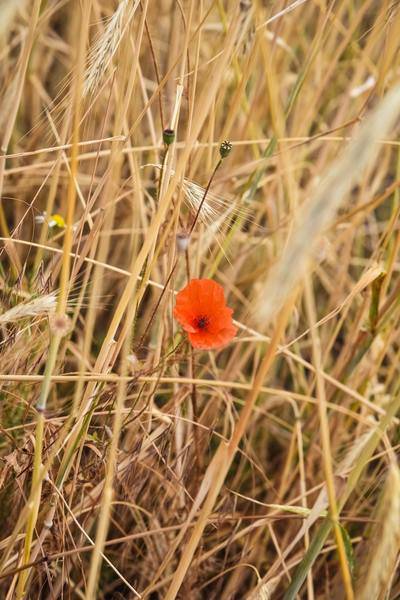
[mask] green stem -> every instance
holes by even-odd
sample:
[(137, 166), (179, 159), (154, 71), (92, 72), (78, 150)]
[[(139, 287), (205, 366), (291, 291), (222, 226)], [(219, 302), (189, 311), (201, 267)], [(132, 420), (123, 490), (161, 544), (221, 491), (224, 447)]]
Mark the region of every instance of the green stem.
[[(367, 463), (371, 458), (383, 435), (386, 429), (400, 408), (400, 393), (389, 406), (385, 416), (383, 416), (374, 433), (368, 441), (355, 464), (350, 474), (343, 492), (338, 501), (338, 512), (342, 510), (358, 482)], [(307, 576), (308, 571), (312, 566), (317, 558), (332, 528), (332, 521), (325, 521), (319, 528), (312, 541), (306, 554), (297, 568), (292, 581), (282, 600), (295, 600), (296, 597)]]

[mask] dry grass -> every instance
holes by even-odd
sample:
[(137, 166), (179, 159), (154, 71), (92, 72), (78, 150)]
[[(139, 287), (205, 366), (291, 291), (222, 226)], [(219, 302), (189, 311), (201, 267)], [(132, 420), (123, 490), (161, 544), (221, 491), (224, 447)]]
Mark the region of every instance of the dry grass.
[[(400, 597), (399, 557), (400, 277), (400, 143), (400, 4), (391, 0), (251, 0), (79, 0), (0, 0), (0, 302), (0, 597), (7, 600), (75, 598), (218, 599), (343, 599), (394, 600)], [(222, 284), (240, 333), (221, 351), (193, 351), (172, 316), (175, 293), (193, 277), (210, 277)], [(219, 146), (225, 138), (234, 144), (230, 155), (219, 164)], [(175, 140), (167, 149), (161, 132), (174, 128)]]

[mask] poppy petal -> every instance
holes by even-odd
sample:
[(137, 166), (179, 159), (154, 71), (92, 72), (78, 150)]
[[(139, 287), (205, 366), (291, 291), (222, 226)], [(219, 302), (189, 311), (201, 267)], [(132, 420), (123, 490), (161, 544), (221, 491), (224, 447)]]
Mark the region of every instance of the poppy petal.
[(224, 346), (230, 342), (235, 336), (237, 332), (237, 328), (233, 326), (232, 327), (220, 330), (218, 333), (200, 332), (193, 333), (189, 333), (189, 338), (193, 346), (200, 349), (209, 349), (220, 348)]

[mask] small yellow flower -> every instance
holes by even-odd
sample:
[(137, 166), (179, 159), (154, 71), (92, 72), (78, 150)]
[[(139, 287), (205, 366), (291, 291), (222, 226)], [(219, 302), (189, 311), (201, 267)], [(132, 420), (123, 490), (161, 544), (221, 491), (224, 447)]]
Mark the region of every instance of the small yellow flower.
[(52, 227), (56, 226), (60, 228), (65, 228), (66, 226), (64, 219), (61, 215), (56, 213), (56, 214), (51, 215), (49, 221), (49, 226)]
[(56, 213), (51, 215), (48, 219), (47, 216), (46, 211), (41, 214), (36, 216), (35, 219), (36, 223), (41, 224), (42, 224), (46, 222), (49, 228), (57, 227), (61, 228), (65, 228), (66, 226), (64, 219), (61, 215)]

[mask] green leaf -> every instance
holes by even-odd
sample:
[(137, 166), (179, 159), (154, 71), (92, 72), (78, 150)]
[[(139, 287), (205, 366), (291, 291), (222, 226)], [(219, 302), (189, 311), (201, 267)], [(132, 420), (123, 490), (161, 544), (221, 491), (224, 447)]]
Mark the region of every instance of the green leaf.
[(343, 540), (345, 548), (346, 555), (351, 575), (353, 576), (355, 564), (355, 559), (351, 539), (346, 529), (339, 522), (339, 525)]

